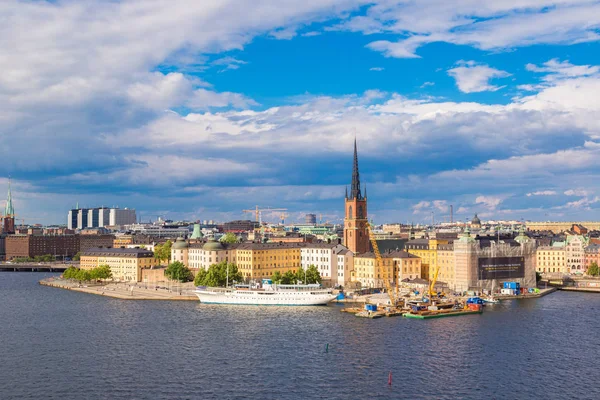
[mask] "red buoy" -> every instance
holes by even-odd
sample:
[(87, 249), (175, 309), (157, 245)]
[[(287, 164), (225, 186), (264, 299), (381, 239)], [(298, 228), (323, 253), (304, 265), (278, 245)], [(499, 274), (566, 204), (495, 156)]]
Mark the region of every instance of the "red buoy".
[(392, 385), (392, 373), (390, 370), (388, 378), (388, 385)]

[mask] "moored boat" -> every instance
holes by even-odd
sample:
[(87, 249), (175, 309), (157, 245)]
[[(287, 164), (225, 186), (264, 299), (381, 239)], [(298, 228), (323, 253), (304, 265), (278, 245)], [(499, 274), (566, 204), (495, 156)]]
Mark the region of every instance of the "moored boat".
[(337, 297), (331, 289), (326, 289), (317, 284), (301, 285), (274, 285), (270, 279), (263, 279), (262, 287), (258, 288), (247, 287), (219, 288), (197, 287), (195, 293), (201, 303), (214, 304), (263, 305), (296, 306), (304, 306), (325, 305)]

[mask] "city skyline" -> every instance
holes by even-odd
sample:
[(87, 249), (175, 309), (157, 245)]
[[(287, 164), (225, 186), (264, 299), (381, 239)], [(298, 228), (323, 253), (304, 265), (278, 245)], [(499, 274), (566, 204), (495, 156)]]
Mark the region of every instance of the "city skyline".
[[(342, 220), (344, 189), (350, 182), (353, 139), (357, 139), (361, 162), (361, 177), (369, 191), (369, 215), (379, 222), (430, 223), (432, 210), (440, 222), (452, 204), (457, 220), (479, 214), (483, 219), (600, 220), (600, 190), (594, 160), (600, 150), (597, 90), (600, 85), (599, 3), (586, 1), (559, 2), (553, 1), (497, 2), (492, 1), (430, 4), (319, 0), (286, 7), (222, 1), (218, 7), (180, 2), (129, 3), (115, 2), (2, 3), (0, 14), (11, 15), (1, 29), (6, 56), (0, 62), (5, 74), (0, 79), (0, 98), (6, 106), (0, 113), (0, 134), (10, 143), (3, 146), (0, 193), (6, 193), (10, 174), (17, 222), (65, 223), (65, 213), (77, 202), (85, 206), (118, 205), (135, 208), (142, 219), (230, 220), (243, 218), (242, 210), (257, 205), (288, 208), (291, 215), (323, 214), (323, 220)], [(73, 37), (73, 31), (87, 31), (89, 35)]]

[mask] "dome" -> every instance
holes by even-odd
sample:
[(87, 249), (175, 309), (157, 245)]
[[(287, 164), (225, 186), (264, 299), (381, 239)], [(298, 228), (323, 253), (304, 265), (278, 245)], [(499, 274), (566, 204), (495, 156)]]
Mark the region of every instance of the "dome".
[(172, 245), (172, 249), (185, 249), (189, 247), (189, 245), (182, 237), (178, 237), (176, 240), (176, 242)]
[(219, 242), (218, 242), (213, 238), (211, 238), (204, 244), (203, 249), (206, 250), (211, 251), (215, 251), (224, 249), (223, 245)]
[(478, 217), (476, 213), (473, 219), (472, 218), (471, 224), (476, 225), (481, 225), (481, 221)]

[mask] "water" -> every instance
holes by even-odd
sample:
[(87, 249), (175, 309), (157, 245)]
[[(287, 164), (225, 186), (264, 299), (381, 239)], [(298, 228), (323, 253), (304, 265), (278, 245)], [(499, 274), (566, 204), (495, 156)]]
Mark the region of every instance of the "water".
[[(339, 311), (338, 306), (308, 308), (220, 306), (202, 305), (195, 302), (126, 301), (40, 286), (36, 281), (50, 274), (2, 272), (0, 279), (0, 399), (296, 399), (315, 398), (338, 399), (519, 399), (535, 398), (556, 399), (600, 399), (599, 334), (600, 295), (558, 292), (537, 300), (510, 301), (488, 308), (484, 315), (428, 320), (409, 320), (401, 318), (361, 319)], [(389, 371), (393, 372), (393, 385), (387, 385)]]

